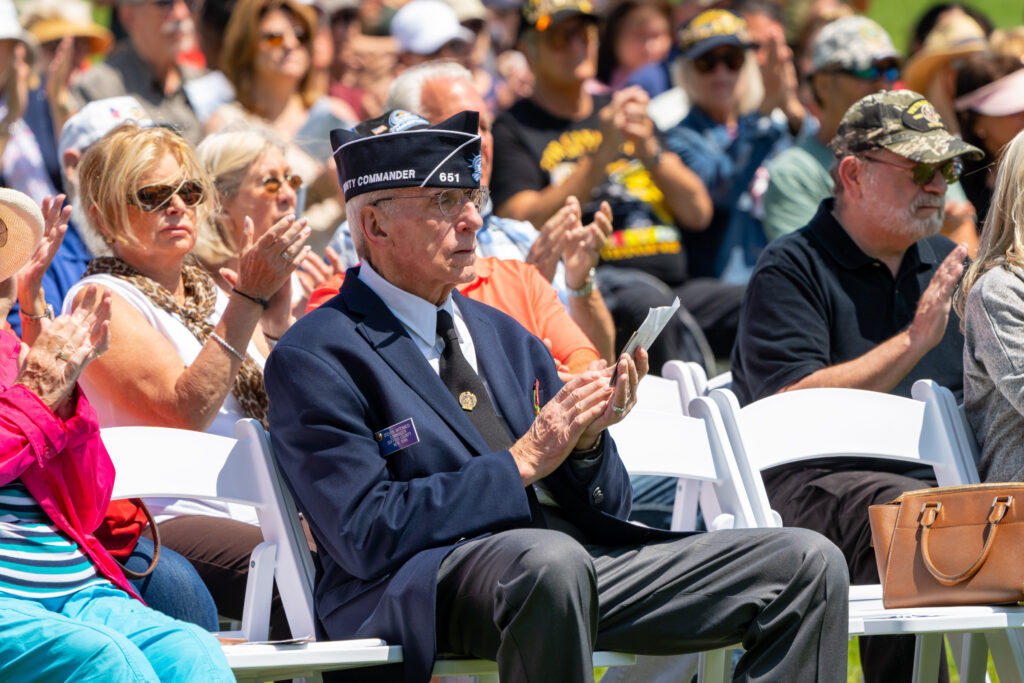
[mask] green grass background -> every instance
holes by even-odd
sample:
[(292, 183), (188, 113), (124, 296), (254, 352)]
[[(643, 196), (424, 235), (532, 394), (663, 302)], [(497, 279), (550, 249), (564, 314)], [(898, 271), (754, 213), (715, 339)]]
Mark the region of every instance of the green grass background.
[[(913, 25), (928, 8), (937, 3), (932, 0), (874, 0), (867, 14), (885, 28), (889, 33), (896, 47), (905, 53)], [(1024, 0), (969, 0), (964, 3), (981, 11), (991, 18), (996, 27), (1007, 28), (1024, 24)]]

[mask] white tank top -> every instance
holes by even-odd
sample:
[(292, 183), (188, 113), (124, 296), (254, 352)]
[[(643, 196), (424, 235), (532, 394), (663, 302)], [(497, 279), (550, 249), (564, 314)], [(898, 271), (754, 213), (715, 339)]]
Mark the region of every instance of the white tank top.
[[(199, 354), (202, 346), (181, 320), (156, 305), (137, 288), (125, 280), (109, 274), (97, 274), (86, 277), (72, 287), (65, 296), (62, 313), (69, 313), (75, 297), (84, 286), (94, 284), (107, 288), (138, 310), (155, 329), (172, 343), (185, 366), (189, 366)], [(145, 500), (158, 523), (179, 515), (208, 515), (229, 518), (257, 525), (256, 513), (252, 507), (237, 504), (160, 498)], [(80, 379), (80, 386), (96, 411), (100, 427), (152, 425), (120, 408), (83, 375)], [(229, 392), (213, 421), (205, 432), (233, 438), (233, 429), (236, 421), (246, 416), (234, 395)], [(218, 288), (214, 311), (209, 320), (213, 325), (218, 322), (228, 303), (228, 297)], [(262, 369), (265, 360), (251, 340), (246, 352)]]

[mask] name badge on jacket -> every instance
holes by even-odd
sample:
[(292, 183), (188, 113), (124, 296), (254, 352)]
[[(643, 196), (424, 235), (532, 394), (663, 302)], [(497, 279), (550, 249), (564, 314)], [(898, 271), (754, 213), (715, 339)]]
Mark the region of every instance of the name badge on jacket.
[(374, 438), (378, 441), (382, 456), (388, 456), (396, 452), (419, 442), (418, 436), (413, 419), (409, 418), (375, 433)]

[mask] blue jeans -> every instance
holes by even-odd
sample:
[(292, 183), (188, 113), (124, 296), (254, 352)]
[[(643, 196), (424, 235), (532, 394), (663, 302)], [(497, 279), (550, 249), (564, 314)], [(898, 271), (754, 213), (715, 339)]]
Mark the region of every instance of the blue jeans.
[[(218, 613), (212, 597), (199, 575), (188, 560), (166, 546), (162, 546), (160, 558), (152, 574), (143, 578), (129, 581), (150, 607), (176, 619), (197, 625), (209, 631), (216, 631), (218, 627)], [(149, 538), (141, 537), (125, 565), (129, 569), (138, 572), (146, 571), (153, 553), (153, 543)]]
[(114, 586), (107, 584), (85, 588), (68, 596), (39, 600), (0, 595), (0, 679), (20, 682), (45, 681), (108, 682), (178, 682), (195, 681), (233, 683), (235, 679), (215, 638), (197, 626), (177, 621), (142, 604)]

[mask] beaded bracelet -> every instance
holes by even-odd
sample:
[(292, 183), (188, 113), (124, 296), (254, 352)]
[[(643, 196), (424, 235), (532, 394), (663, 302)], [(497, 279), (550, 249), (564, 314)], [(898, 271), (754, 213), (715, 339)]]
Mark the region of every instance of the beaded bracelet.
[(270, 303), (267, 299), (256, 297), (241, 291), (236, 288), (232, 287), (232, 291), (237, 294), (259, 305), (264, 309), (269, 309)]
[(233, 347), (223, 338), (215, 332), (211, 332), (210, 336), (232, 354), (240, 360), (244, 362), (246, 360), (246, 356)]

